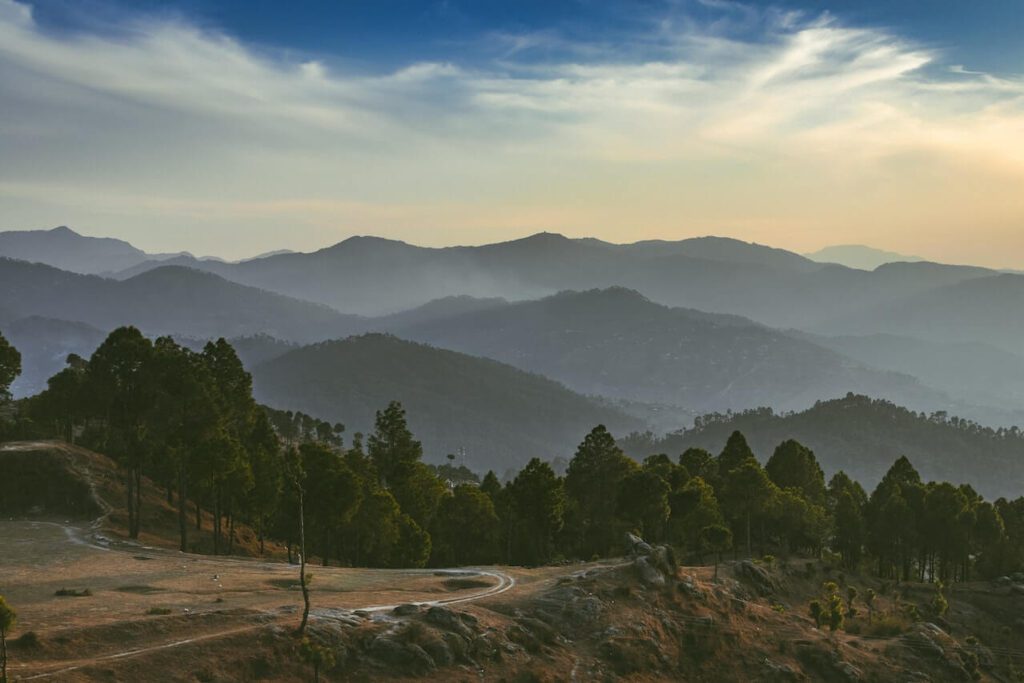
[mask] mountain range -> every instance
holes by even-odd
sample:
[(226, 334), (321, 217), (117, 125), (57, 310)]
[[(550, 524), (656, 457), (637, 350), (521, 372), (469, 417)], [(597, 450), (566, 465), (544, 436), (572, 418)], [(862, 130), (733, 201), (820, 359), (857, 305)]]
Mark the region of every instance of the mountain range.
[[(475, 361), (496, 360), (505, 371), (546, 377), (570, 395), (588, 420), (603, 409), (616, 425), (672, 431), (703, 413), (768, 406), (778, 411), (800, 411), (851, 392), (884, 399), (917, 411), (954, 413), (992, 426), (1020, 423), (1024, 414), (1024, 361), (1018, 341), (1024, 331), (1024, 276), (975, 267), (919, 262), (885, 263), (869, 271), (816, 261), (784, 250), (717, 237), (617, 244), (544, 233), (518, 240), (475, 247), (425, 248), (373, 237), (355, 237), (313, 253), (277, 252), (235, 263), (176, 255), (149, 255), (122, 241), (84, 237), (62, 227), (51, 231), (1, 233), (0, 328), (23, 352), (25, 372), (13, 389), (19, 397), (40, 390), (69, 352), (87, 356), (112, 327), (132, 323), (149, 335), (170, 334), (195, 348), (220, 335), (232, 340), (245, 364), (261, 381), (273, 403), (365, 427), (387, 392), (361, 388), (368, 400), (344, 399), (348, 418), (329, 402), (347, 377), (309, 377), (310, 397), (267, 370), (287, 358), (309, 358), (360, 379), (350, 390), (372, 382), (354, 366), (319, 349), (322, 343), (348, 359), (357, 347), (384, 378), (383, 349), (444, 366), (444, 349)], [(444, 412), (424, 399), (417, 404), (431, 418), (418, 424), (439, 452), (473, 433), (468, 413)], [(477, 412), (473, 417), (532, 453), (543, 444), (514, 436), (508, 418)], [(576, 421), (564, 433), (544, 432), (560, 448), (580, 435)], [(405, 373), (406, 383), (425, 385), (442, 377)], [(395, 337), (363, 336), (355, 346), (329, 346), (374, 331)], [(398, 394), (402, 376), (395, 376), (388, 390)], [(436, 401), (454, 406), (451, 389)], [(420, 343), (411, 352), (394, 338)], [(501, 384), (495, 381), (483, 385), (498, 395)], [(480, 403), (502, 405), (497, 395)]]
[(805, 408), (821, 398), (829, 398), (856, 391), (916, 405), (942, 405), (946, 398), (923, 387), (910, 375), (876, 370), (824, 347), (740, 317), (662, 306), (629, 289), (614, 288), (581, 292), (565, 292), (538, 300), (505, 304), (392, 329), (399, 336), (474, 355), (496, 359), (522, 369), (550, 377), (581, 393), (631, 401), (681, 406), (700, 413), (772, 405), (782, 409)]
[(358, 318), (341, 314), (327, 307), (227, 281), (211, 273), (175, 266), (163, 266), (122, 281), (74, 273), (36, 263), (0, 258), (0, 308), (7, 320), (36, 316), (87, 324), (108, 331), (120, 325), (133, 324), (148, 334), (180, 334), (196, 337), (233, 336), (264, 333), (287, 339), (308, 341), (349, 334), (357, 328)]

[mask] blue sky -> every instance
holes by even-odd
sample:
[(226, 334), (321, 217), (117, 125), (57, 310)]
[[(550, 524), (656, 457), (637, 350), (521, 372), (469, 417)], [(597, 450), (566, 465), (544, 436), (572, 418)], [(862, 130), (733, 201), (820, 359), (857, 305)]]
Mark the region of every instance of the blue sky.
[(117, 235), (150, 250), (187, 250), (237, 257), (281, 247), (309, 249), (367, 232), (423, 244), (482, 243), (547, 230), (619, 241), (718, 234), (809, 252), (827, 244), (861, 242), (938, 259), (1021, 267), (1024, 255), (1024, 40), (1024, 3), (1014, 0), (940, 0), (744, 2), (730, 0), (522, 2), (377, 0), (373, 2), (155, 2), (148, 0), (0, 0), (0, 230), (69, 225), (86, 233)]
[[(741, 15), (740, 3), (687, 1), (600, 2), (588, 0), (519, 0), (515, 2), (488, 0), (310, 0), (292, 3), (272, 0), (225, 1), (183, 0), (176, 2), (145, 0), (41, 0), (34, 5), (38, 22), (55, 30), (97, 29), (105, 22), (109, 28), (131, 15), (178, 17), (271, 49), (293, 50), (341, 60), (370, 69), (393, 68), (409, 61), (492, 58), (501, 49), (486, 39), (493, 34), (553, 33), (579, 39), (621, 38), (656, 17), (686, 15), (707, 23)], [(882, 28), (942, 51), (945, 60), (1002, 75), (1020, 74), (1024, 60), (1024, 4), (1018, 0), (793, 0), (789, 2), (766, 2), (759, 0), (745, 6), (800, 11), (812, 16), (828, 13), (849, 24)]]

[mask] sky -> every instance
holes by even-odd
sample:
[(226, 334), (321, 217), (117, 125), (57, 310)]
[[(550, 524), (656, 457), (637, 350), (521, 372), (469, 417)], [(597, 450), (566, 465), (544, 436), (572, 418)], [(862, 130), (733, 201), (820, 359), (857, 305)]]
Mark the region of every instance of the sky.
[(310, 250), (362, 233), (427, 245), (478, 244), (516, 238), (544, 230), (621, 242), (717, 234), (804, 252), (835, 244), (861, 243), (943, 261), (1024, 267), (1024, 4), (1018, 0), (796, 0), (779, 3), (709, 0), (619, 1), (365, 0), (274, 3), (126, 0), (0, 0), (0, 229), (38, 229), (67, 224), (81, 233), (119, 237), (151, 252), (182, 250), (236, 259), (279, 248)]

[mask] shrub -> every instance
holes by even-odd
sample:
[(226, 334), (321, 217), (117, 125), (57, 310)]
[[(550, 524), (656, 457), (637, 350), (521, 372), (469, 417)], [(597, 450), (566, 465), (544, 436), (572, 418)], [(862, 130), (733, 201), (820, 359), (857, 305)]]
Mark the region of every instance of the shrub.
[(152, 607), (147, 610), (146, 615), (167, 615), (171, 614), (172, 610), (170, 608), (162, 607)]
[(943, 590), (944, 586), (941, 582), (937, 581), (935, 582), (936, 592), (929, 604), (931, 612), (937, 617), (943, 617), (948, 610), (948, 602), (944, 595)]
[(37, 648), (42, 644), (38, 635), (35, 631), (27, 631), (21, 635), (18, 639), (13, 641), (22, 648), (33, 649)]
[(54, 595), (61, 597), (89, 597), (93, 595), (89, 588), (79, 590), (73, 589), (61, 588), (56, 591)]

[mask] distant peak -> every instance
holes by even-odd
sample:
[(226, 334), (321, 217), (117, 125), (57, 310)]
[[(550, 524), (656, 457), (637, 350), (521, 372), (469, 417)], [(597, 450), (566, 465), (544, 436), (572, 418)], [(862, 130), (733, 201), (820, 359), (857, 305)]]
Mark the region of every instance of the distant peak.
[(573, 299), (583, 299), (607, 301), (627, 301), (641, 303), (650, 303), (649, 299), (636, 290), (621, 286), (606, 287), (580, 291), (574, 290), (566, 290), (555, 294), (550, 298)]
[(319, 251), (330, 251), (357, 248), (371, 248), (377, 246), (409, 246), (407, 243), (402, 241), (369, 235), (354, 235)]
[(79, 234), (72, 230), (68, 227), (63, 225), (50, 229), (52, 230), (46, 231), (51, 234), (58, 235), (63, 235), (80, 236)]
[(563, 243), (571, 241), (570, 239), (561, 233), (542, 231), (516, 241), (522, 242), (545, 243)]

